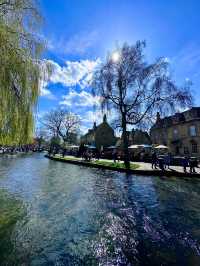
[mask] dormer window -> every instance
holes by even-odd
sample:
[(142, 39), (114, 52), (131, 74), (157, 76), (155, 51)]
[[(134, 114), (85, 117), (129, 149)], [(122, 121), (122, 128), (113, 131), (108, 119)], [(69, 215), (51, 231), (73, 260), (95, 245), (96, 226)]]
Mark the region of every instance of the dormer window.
[(193, 137), (197, 136), (196, 126), (193, 125), (189, 127), (189, 133), (191, 137)]

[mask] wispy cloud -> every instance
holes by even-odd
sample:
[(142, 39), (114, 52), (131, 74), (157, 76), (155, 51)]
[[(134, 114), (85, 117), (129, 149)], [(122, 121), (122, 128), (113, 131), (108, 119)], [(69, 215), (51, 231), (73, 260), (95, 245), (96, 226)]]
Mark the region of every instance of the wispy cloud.
[(189, 79), (194, 77), (200, 74), (199, 68), (200, 62), (200, 50), (199, 45), (198, 45), (195, 43), (190, 43), (181, 49), (175, 56), (171, 58), (171, 63), (175, 70), (175, 73), (182, 76), (185, 75), (185, 76), (187, 80), (189, 75)]
[(190, 44), (182, 48), (178, 54), (173, 58), (173, 62), (177, 62), (178, 63), (186, 66), (186, 64), (188, 68), (192, 68), (198, 66), (196, 65), (200, 63), (200, 50), (199, 45), (198, 45), (195, 43), (190, 43)]

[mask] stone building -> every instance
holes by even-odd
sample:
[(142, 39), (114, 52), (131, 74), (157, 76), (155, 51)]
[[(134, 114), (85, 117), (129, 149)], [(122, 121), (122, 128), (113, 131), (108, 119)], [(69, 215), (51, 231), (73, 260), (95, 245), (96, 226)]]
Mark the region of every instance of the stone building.
[(131, 133), (130, 144), (132, 145), (137, 144), (135, 145), (146, 144), (150, 145), (151, 143), (151, 139), (148, 133), (148, 132), (137, 129), (133, 129)]
[[(146, 131), (143, 131), (138, 129), (134, 129), (131, 131), (126, 132), (128, 133), (129, 146), (134, 145), (148, 144), (149, 146), (151, 143), (151, 139), (149, 135)], [(120, 138), (121, 139), (117, 141), (117, 145), (118, 147), (122, 146), (122, 139)]]
[(163, 118), (161, 118), (159, 112), (157, 115), (157, 121), (153, 126), (150, 131), (150, 136), (153, 144), (162, 144), (168, 146), (172, 154), (179, 155), (200, 156), (200, 107), (193, 107), (193, 108), (184, 112), (180, 113), (176, 113), (175, 115)]
[(95, 148), (101, 149), (102, 147), (104, 148), (110, 146), (115, 145), (117, 139), (115, 136), (114, 131), (110, 125), (108, 124), (106, 115), (104, 115), (103, 120), (103, 122), (97, 126), (95, 122), (93, 128), (88, 130), (88, 131), (85, 135), (81, 137), (81, 143), (89, 145), (93, 145), (97, 147)]

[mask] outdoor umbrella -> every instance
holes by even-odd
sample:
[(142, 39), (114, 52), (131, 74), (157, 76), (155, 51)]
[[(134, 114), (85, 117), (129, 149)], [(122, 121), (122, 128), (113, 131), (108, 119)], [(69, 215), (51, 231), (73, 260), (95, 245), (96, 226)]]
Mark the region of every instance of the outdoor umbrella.
[(159, 145), (154, 148), (156, 149), (168, 149), (168, 147), (164, 145)]
[(127, 148), (131, 149), (137, 149), (141, 148), (141, 145), (132, 145)]

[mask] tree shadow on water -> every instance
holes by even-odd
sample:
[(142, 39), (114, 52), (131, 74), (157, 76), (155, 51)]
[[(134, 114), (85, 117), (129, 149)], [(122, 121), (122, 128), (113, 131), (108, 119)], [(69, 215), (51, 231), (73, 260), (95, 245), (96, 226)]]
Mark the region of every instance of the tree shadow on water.
[(22, 207), (22, 203), (20, 200), (16, 199), (8, 194), (7, 191), (1, 189), (0, 192), (0, 203), (1, 201), (0, 208), (0, 265), (18, 265), (17, 262), (16, 255), (14, 249), (14, 245), (12, 237), (14, 229), (18, 221), (24, 216), (25, 212), (24, 208)]

